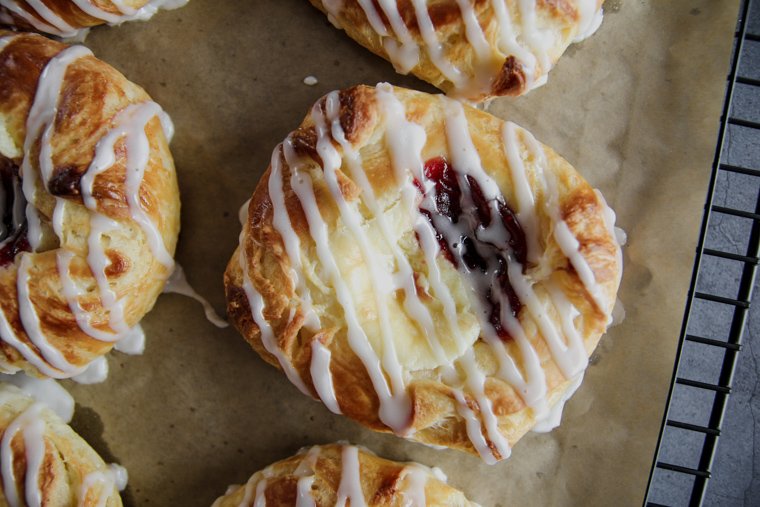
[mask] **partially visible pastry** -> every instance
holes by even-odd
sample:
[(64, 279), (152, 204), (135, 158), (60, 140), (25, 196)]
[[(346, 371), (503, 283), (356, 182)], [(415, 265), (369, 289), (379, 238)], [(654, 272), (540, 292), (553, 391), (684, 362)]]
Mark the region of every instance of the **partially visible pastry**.
[(365, 449), (349, 445), (333, 444), (302, 449), (298, 455), (275, 463), (253, 475), (245, 485), (230, 487), (228, 493), (216, 500), (212, 507), (274, 507), (299, 506), (330, 507), (334, 506), (403, 507), (457, 507), (478, 506), (466, 498), (463, 493), (446, 484), (446, 478), (440, 470), (428, 468), (415, 463), (400, 463), (380, 458)]
[(0, 25), (16, 27), (22, 30), (33, 30), (65, 38), (79, 36), (82, 31), (95, 26), (104, 24), (117, 25), (127, 21), (149, 19), (160, 9), (174, 9), (185, 5), (190, 0), (0, 0)]
[(143, 90), (82, 46), (69, 46), (35, 34), (0, 31), (0, 214), (0, 372), (11, 373), (23, 370), (34, 376), (96, 380), (107, 365), (102, 356), (113, 348), (139, 353), (143, 336), (138, 322), (153, 306), (175, 266), (173, 258), (179, 230), (179, 192), (169, 143), (174, 129), (167, 115)]
[(122, 503), (119, 493), (126, 486), (127, 472), (119, 466), (105, 464), (98, 454), (57, 415), (43, 404), (34, 400), (12, 385), (0, 383), (0, 472), (2, 480), (0, 484), (0, 504), (12, 507), (120, 507)]
[(571, 43), (580, 41), (594, 33), (601, 23), (603, 0), (569, 0), (555, 1), (521, 0), (397, 0), (370, 1), (353, 0), (310, 0), (312, 4), (327, 14), (334, 25), (345, 30), (348, 35), (364, 47), (391, 62), (399, 73), (406, 74), (410, 72), (455, 97), (475, 101), (506, 95), (514, 96), (521, 95), (545, 83), (550, 70)]
[(521, 127), (451, 99), (382, 84), (333, 92), (318, 101), (301, 125), (277, 147), (247, 209), (239, 244), (224, 274), (230, 320), (263, 358), (281, 369), (302, 392), (320, 399), (332, 412), (343, 414), (369, 427), (429, 444), (469, 451), (491, 464), (509, 456), (511, 447), (530, 429), (551, 427), (564, 402), (580, 384), (588, 359), (610, 322), (622, 271), (621, 250), (614, 231), (615, 216), (603, 199), (567, 162)]

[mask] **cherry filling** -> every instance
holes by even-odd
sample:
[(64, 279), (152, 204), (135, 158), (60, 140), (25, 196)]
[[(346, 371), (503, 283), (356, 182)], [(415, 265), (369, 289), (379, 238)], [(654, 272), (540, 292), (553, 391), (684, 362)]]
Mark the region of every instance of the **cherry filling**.
[(507, 340), (510, 336), (504, 326), (502, 315), (502, 304), (508, 304), (511, 315), (517, 317), (522, 305), (509, 281), (508, 268), (509, 262), (519, 262), (524, 268), (526, 264), (527, 246), (524, 233), (514, 213), (504, 201), (500, 194), (489, 201), (480, 184), (474, 177), (460, 173), (443, 158), (435, 158), (426, 162), (424, 170), (426, 180), (424, 184), (415, 180), (415, 184), (423, 196), (419, 208), (421, 213), (426, 216), (435, 231), (443, 255), (459, 269), (463, 269), (468, 273), (479, 296), (485, 316), (499, 337)]
[(0, 157), (0, 212), (2, 216), (0, 223), (0, 268), (4, 267), (13, 262), (15, 257), (19, 252), (31, 250), (27, 237), (27, 227), (25, 213), (26, 202), (23, 195), (18, 167), (7, 159)]

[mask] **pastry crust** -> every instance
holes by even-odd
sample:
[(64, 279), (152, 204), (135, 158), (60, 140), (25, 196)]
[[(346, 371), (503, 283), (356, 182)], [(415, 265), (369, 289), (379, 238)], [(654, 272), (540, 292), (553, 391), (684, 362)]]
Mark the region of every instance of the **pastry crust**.
[[(477, 453), (489, 463), (508, 457), (510, 447), (540, 420), (548, 420), (547, 410), (560, 404), (579, 383), (589, 357), (610, 322), (622, 270), (621, 250), (614, 233), (614, 215), (602, 198), (567, 162), (515, 125), (447, 98), (380, 84), (377, 88), (361, 86), (333, 93), (320, 100), (302, 124), (276, 151), (250, 202), (239, 245), (226, 269), (225, 280), (229, 317), (255, 350), (266, 360), (284, 371), (303, 392), (320, 398), (333, 412), (340, 412), (373, 429), (393, 432), (421, 442)], [(469, 273), (447, 253), (429, 246), (445, 229), (433, 230), (421, 209), (435, 200), (421, 165), (442, 158), (480, 182), (482, 192), (494, 193), (492, 204), (507, 203), (523, 227), (528, 248), (527, 261), (508, 276), (518, 300), (516, 321), (501, 311), (496, 319), (509, 332), (499, 332), (486, 302), (478, 273)], [(509, 291), (491, 284), (492, 296), (509, 297)], [(502, 246), (504, 256), (516, 255), (511, 246)], [(471, 221), (474, 213), (461, 215), (460, 223)], [(464, 234), (449, 242), (463, 243)], [(314, 194), (304, 191), (310, 181)]]
[[(231, 487), (228, 493), (216, 500), (212, 507), (251, 507), (265, 504), (257, 500), (264, 499), (267, 506), (295, 506), (301, 494), (311, 499), (316, 507), (342, 505), (349, 498), (351, 505), (366, 505), (370, 507), (399, 507), (403, 505), (453, 507), (478, 506), (466, 499), (463, 493), (447, 485), (445, 476), (438, 470), (433, 470), (415, 463), (400, 463), (380, 458), (365, 449), (347, 445), (332, 444), (304, 449), (295, 456), (275, 463), (253, 475), (245, 485)], [(351, 496), (361, 492), (361, 498)]]
[(110, 0), (47, 0), (35, 2), (24, 0), (0, 0), (0, 25), (4, 24), (24, 30), (37, 31), (62, 37), (78, 37), (83, 30), (103, 24), (117, 25), (129, 20), (145, 20), (153, 16), (159, 8), (175, 8), (183, 6), (189, 0), (120, 0), (118, 3)]
[(80, 375), (91, 362), (107, 353), (120, 340), (138, 334), (137, 322), (151, 309), (171, 272), (179, 227), (179, 195), (173, 161), (168, 146), (172, 128), (170, 120), (146, 92), (80, 46), (68, 46), (37, 35), (0, 32), (0, 160), (16, 169), (22, 181), (28, 221), (19, 234), (26, 234), (29, 245), (0, 267), (0, 372), (12, 373), (22, 369), (33, 375), (60, 378)]
[(350, 37), (374, 53), (393, 63), (397, 71), (405, 74), (410, 72), (453, 96), (478, 102), (496, 96), (519, 96), (545, 83), (548, 73), (571, 43), (580, 41), (593, 34), (601, 23), (601, 6), (604, 0), (532, 0), (525, 2), (514, 0), (392, 0), (381, 2), (371, 2), (360, 0), (309, 0), (313, 5), (328, 15), (334, 25), (345, 30)]
[[(57, 415), (13, 386), (0, 383), (0, 416), (2, 480), (0, 484), (0, 505), (41, 505), (55, 507), (94, 507), (99, 506), (120, 507), (122, 503), (117, 486), (119, 479), (114, 468), (109, 468), (95, 451)], [(28, 488), (31, 483), (39, 486), (36, 490)], [(39, 467), (35, 469), (35, 458), (40, 459)], [(42, 500), (38, 503), (34, 502), (35, 494)], [(8, 498), (12, 496), (19, 501), (12, 503)]]

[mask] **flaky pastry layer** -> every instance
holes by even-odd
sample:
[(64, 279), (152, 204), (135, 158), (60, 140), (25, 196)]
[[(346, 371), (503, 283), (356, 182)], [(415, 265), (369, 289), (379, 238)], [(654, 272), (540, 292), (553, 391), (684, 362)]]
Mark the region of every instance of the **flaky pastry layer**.
[(544, 84), (551, 69), (571, 43), (579, 41), (593, 34), (601, 22), (603, 0), (437, 0), (393, 0), (382, 2), (363, 2), (359, 0), (309, 0), (312, 4), (328, 15), (330, 21), (367, 49), (393, 63), (398, 71), (405, 74), (410, 72), (455, 97), (476, 101), (498, 96), (518, 96)]
[(298, 455), (275, 463), (253, 475), (245, 485), (231, 487), (228, 493), (216, 500), (212, 507), (251, 507), (258, 505), (277, 506), (293, 506), (311, 499), (316, 507), (346, 505), (346, 499), (353, 505), (365, 505), (369, 507), (424, 506), (457, 507), (478, 506), (466, 499), (463, 493), (449, 486), (441, 472), (415, 463), (400, 463), (380, 458), (365, 449), (347, 445), (333, 444), (302, 449)]
[(154, 15), (159, 8), (175, 8), (183, 6), (189, 0), (121, 0), (117, 2), (109, 0), (49, 0), (39, 1), (17, 0), (0, 0), (0, 25), (6, 25), (23, 30), (36, 31), (65, 38), (80, 37), (89, 28), (104, 24), (117, 25), (127, 21), (148, 19)]
[(41, 505), (55, 507), (120, 507), (122, 503), (117, 487), (118, 479), (114, 470), (108, 467), (91, 447), (51, 410), (30, 398), (14, 386), (0, 383), (0, 462), (1, 468), (0, 505)]
[(327, 407), (378, 431), (391, 431), (424, 443), (477, 453), (489, 463), (507, 457), (511, 446), (538, 422), (545, 423), (579, 383), (591, 353), (610, 322), (622, 270), (620, 247), (614, 235), (614, 215), (601, 197), (567, 162), (516, 125), (442, 96), (436, 96), (381, 84), (374, 88), (361, 86), (329, 94), (318, 102), (304, 121), (277, 149), (248, 206), (240, 241), (225, 274), (229, 318), (265, 360), (280, 368), (303, 392), (321, 399)]
[(172, 259), (179, 230), (179, 195), (174, 166), (168, 143), (172, 128), (167, 116), (145, 91), (81, 46), (68, 46), (37, 35), (0, 31), (0, 161), (23, 181), (23, 223), (20, 235), (30, 244), (0, 266), (0, 371), (11, 373), (22, 369), (36, 376), (69, 377), (81, 374), (92, 361), (108, 352), (122, 338), (133, 333), (133, 329), (154, 304), (174, 266)]

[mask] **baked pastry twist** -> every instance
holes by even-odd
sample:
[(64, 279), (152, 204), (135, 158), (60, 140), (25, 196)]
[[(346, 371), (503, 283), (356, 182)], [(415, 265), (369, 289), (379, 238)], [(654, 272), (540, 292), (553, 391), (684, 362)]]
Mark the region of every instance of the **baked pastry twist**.
[(115, 465), (106, 465), (97, 453), (58, 416), (43, 404), (35, 401), (14, 386), (0, 383), (0, 430), (2, 434), (0, 441), (0, 504), (12, 507), (30, 506), (69, 507), (118, 507), (122, 505), (119, 493), (126, 485), (127, 475), (124, 469)]
[(22, 369), (33, 375), (65, 378), (80, 375), (95, 361), (89, 372), (108, 364), (101, 357), (114, 347), (139, 349), (142, 336), (137, 322), (150, 310), (174, 267), (173, 257), (179, 228), (179, 197), (175, 171), (168, 144), (172, 134), (171, 120), (144, 91), (81, 46), (68, 46), (37, 35), (0, 32), (0, 167), (5, 185), (0, 200), (4, 225), (0, 242), (0, 371), (10, 373)]
[(331, 411), (344, 414), (373, 429), (391, 431), (424, 443), (472, 451), (490, 463), (508, 457), (512, 445), (539, 422), (544, 427), (581, 380), (588, 358), (610, 321), (622, 270), (621, 250), (614, 233), (614, 215), (600, 195), (565, 161), (522, 128), (450, 99), (381, 84), (374, 88), (361, 86), (329, 94), (318, 102), (304, 122), (275, 149), (269, 167), (252, 196), (238, 246), (225, 274), (229, 317), (260, 355), (281, 369), (305, 393), (318, 396)]
[(212, 507), (251, 507), (265, 505), (269, 507), (307, 505), (318, 507), (344, 506), (349, 502), (352, 507), (408, 506), (415, 507), (434, 506), (461, 507), (478, 505), (467, 500), (463, 493), (447, 485), (446, 478), (440, 470), (428, 468), (415, 463), (400, 463), (380, 458), (365, 449), (347, 445), (332, 444), (304, 449), (297, 455), (273, 464), (261, 471), (254, 474), (244, 486), (232, 486), (227, 494), (216, 500)]
[(553, 1), (523, 0), (382, 0), (375, 2), (367, 0), (310, 0), (312, 4), (327, 14), (334, 25), (345, 30), (350, 37), (376, 54), (390, 61), (398, 72), (405, 74), (410, 72), (455, 97), (476, 101), (504, 95), (521, 95), (545, 83), (550, 70), (571, 43), (580, 41), (594, 33), (601, 23), (603, 0), (573, 0)]
[(91, 27), (104, 24), (117, 25), (126, 21), (150, 19), (159, 9), (174, 9), (184, 5), (190, 0), (0, 0), (0, 24), (15, 26), (24, 30), (33, 30), (62, 37), (77, 37), (82, 31)]

